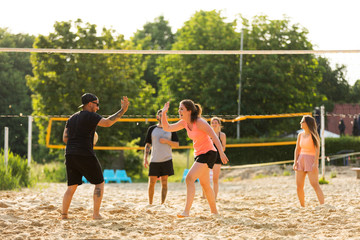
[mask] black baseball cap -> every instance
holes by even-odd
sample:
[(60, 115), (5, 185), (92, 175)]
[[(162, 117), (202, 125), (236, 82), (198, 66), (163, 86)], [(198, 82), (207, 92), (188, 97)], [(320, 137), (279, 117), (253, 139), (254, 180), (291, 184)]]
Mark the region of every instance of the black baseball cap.
[(82, 103), (83, 104), (78, 107), (78, 108), (82, 107), (86, 104), (90, 102), (98, 100), (97, 96), (91, 93), (86, 93), (84, 94), (83, 94), (81, 98)]

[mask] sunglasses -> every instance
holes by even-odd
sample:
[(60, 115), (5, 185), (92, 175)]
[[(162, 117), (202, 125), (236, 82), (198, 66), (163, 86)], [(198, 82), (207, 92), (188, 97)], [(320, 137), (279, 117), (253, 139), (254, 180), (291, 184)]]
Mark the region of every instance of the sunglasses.
[(99, 103), (95, 102), (91, 102), (97, 105), (98, 107), (99, 105)]

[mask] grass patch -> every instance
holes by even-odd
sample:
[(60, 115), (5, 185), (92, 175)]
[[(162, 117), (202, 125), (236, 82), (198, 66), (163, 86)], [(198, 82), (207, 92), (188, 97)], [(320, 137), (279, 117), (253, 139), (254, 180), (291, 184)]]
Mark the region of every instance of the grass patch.
[(224, 179), (223, 178), (222, 182), (231, 182), (235, 179), (232, 177), (228, 177)]
[(283, 171), (283, 176), (290, 176), (291, 175), (290, 171), (286, 170)]
[(260, 179), (264, 178), (269, 177), (269, 175), (261, 174), (261, 173), (256, 175), (252, 178), (255, 179)]
[(189, 170), (193, 164), (194, 159), (193, 155), (193, 151), (191, 149), (190, 153), (189, 151), (178, 152), (180, 151), (173, 151), (173, 159), (174, 175), (170, 177), (169, 178), (169, 182), (181, 182), (183, 176), (184, 170), (188, 168)]
[(319, 180), (319, 184), (329, 184), (329, 181), (325, 180), (324, 176), (323, 178), (322, 176)]
[[(168, 182), (181, 182), (184, 170), (187, 168), (191, 168), (192, 165), (194, 160), (193, 154), (193, 150), (189, 151), (173, 151), (172, 155), (173, 159), (173, 161), (174, 175), (168, 178)], [(132, 176), (133, 182), (147, 182), (148, 180), (148, 176), (149, 168), (142, 167), (142, 177), (138, 175)], [(150, 160), (150, 155), (149, 158)]]
[(62, 162), (51, 162), (53, 163), (41, 164), (33, 163), (31, 166), (31, 175), (39, 182), (45, 183), (46, 182), (50, 183), (51, 182), (66, 182), (66, 168), (64, 163)]

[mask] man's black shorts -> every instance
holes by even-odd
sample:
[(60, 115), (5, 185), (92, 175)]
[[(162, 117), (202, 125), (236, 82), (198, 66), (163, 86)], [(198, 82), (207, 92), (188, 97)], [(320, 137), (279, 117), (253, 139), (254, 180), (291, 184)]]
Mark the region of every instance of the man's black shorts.
[(95, 184), (99, 184), (105, 181), (104, 180), (102, 170), (100, 164), (98, 160), (95, 156), (90, 156), (70, 155), (66, 155), (66, 167), (68, 186), (75, 185), (82, 185), (82, 176), (84, 176), (90, 183)]
[(208, 166), (208, 168), (212, 169), (216, 161), (217, 155), (218, 153), (215, 151), (208, 151), (207, 153), (203, 154), (201, 154), (195, 157), (195, 161), (201, 163), (206, 163)]
[(169, 175), (168, 176), (174, 175), (174, 172), (172, 159), (164, 162), (150, 162), (149, 169), (149, 175), (147, 176), (157, 176), (157, 177)]

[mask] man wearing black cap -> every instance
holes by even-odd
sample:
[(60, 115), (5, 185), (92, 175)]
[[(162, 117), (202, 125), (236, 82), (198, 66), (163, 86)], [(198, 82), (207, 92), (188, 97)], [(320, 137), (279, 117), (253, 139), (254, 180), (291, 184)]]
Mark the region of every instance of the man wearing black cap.
[(95, 184), (93, 199), (94, 200), (93, 219), (101, 219), (100, 208), (104, 190), (104, 180), (100, 164), (93, 150), (94, 142), (94, 135), (97, 126), (106, 127), (110, 127), (127, 111), (129, 104), (128, 98), (125, 95), (121, 101), (121, 109), (114, 114), (106, 118), (96, 113), (99, 109), (99, 99), (94, 94), (86, 93), (81, 97), (82, 103), (78, 108), (82, 107), (82, 110), (72, 115), (68, 120), (65, 127), (63, 135), (63, 140), (66, 144), (65, 159), (66, 157), (66, 166), (68, 186), (63, 198), (62, 213), (62, 219), (68, 219), (68, 211), (73, 196), (77, 188), (77, 186), (82, 184), (82, 177), (84, 176), (90, 183)]

